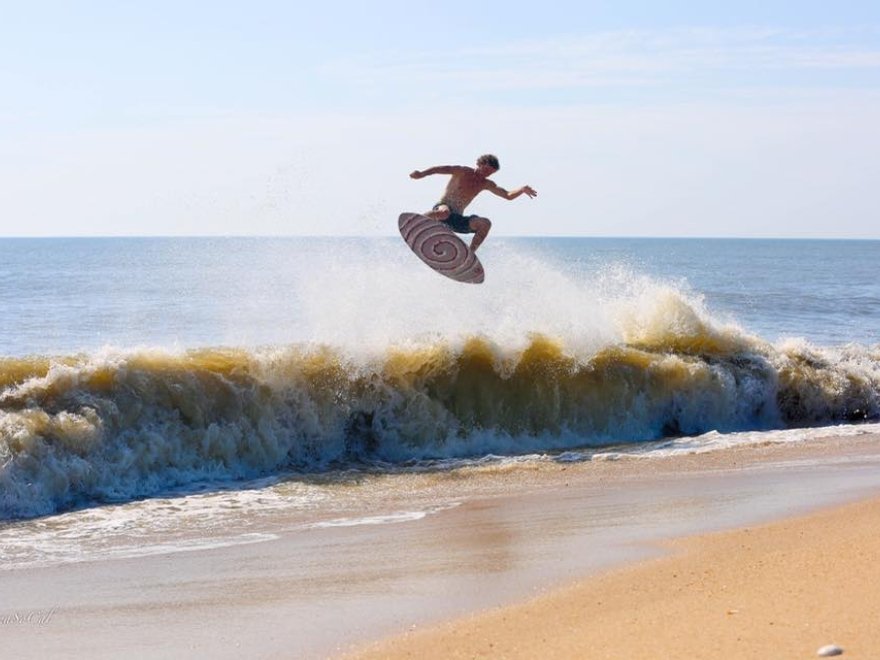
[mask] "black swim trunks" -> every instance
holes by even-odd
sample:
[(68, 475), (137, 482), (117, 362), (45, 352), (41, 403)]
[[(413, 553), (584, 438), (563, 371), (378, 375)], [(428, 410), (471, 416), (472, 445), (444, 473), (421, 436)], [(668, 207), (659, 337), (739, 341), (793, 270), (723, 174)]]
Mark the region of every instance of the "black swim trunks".
[(450, 214), (447, 219), (442, 221), (443, 223), (448, 225), (454, 232), (464, 234), (475, 233), (473, 229), (470, 228), (470, 220), (478, 216), (473, 215), (469, 216), (464, 216), (452, 210), (446, 202), (440, 202), (435, 204), (432, 210), (436, 210), (442, 205), (448, 206), (446, 207), (450, 209)]

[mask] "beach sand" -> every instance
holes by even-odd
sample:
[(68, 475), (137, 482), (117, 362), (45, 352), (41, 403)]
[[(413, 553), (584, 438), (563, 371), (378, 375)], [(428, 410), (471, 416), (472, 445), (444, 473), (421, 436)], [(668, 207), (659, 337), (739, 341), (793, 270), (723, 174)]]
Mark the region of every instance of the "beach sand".
[[(242, 529), (269, 534), (273, 540), (242, 545), (192, 546), (125, 558), (109, 557), (0, 571), (0, 639), (9, 658), (90, 657), (326, 658), (352, 651), (366, 657), (763, 657), (812, 657), (823, 644), (840, 643), (850, 657), (880, 657), (880, 570), (880, 502), (880, 444), (877, 433), (786, 444), (770, 444), (659, 459), (596, 460), (382, 477), (350, 486), (359, 507), (352, 516), (389, 514), (404, 522), (304, 528), (285, 511), (251, 528), (233, 518), (215, 532), (218, 541)], [(421, 516), (398, 515), (426, 503), (450, 503), (456, 504)], [(46, 530), (47, 539), (65, 530)]]
[(880, 497), (782, 521), (671, 541), (663, 545), (672, 555), (609, 571), (520, 604), (495, 609), (381, 642), (352, 656), (362, 658), (799, 658), (816, 657), (817, 650), (832, 643), (844, 649), (846, 658), (880, 658)]

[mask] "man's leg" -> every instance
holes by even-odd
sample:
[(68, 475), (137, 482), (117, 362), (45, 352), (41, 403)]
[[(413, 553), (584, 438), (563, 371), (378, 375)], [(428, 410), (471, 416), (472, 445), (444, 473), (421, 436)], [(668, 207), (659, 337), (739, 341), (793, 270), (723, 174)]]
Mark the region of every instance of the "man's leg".
[(476, 251), (485, 239), (491, 228), (491, 222), (488, 218), (476, 217), (471, 219), (469, 225), (475, 234), (470, 245), (471, 251)]

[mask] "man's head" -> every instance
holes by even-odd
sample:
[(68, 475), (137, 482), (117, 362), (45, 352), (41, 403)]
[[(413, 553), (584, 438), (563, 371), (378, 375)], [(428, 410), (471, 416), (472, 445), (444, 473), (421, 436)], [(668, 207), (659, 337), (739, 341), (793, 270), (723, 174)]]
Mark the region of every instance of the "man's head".
[(500, 165), (497, 157), (491, 154), (484, 154), (477, 159), (477, 172), (484, 176), (489, 176), (500, 169)]

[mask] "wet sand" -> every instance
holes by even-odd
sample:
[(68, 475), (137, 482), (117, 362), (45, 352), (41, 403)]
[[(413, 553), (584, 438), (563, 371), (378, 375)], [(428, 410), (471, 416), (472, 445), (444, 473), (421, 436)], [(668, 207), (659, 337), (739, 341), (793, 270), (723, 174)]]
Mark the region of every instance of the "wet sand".
[[(273, 540), (253, 544), (0, 571), (0, 636), (9, 657), (329, 657), (387, 638), (392, 640), (372, 653), (473, 657), (566, 657), (662, 657), (663, 644), (678, 644), (683, 636), (703, 634), (700, 658), (726, 638), (699, 622), (703, 616), (739, 635), (744, 655), (786, 631), (810, 649), (833, 642), (856, 649), (872, 642), (842, 626), (872, 606), (864, 600), (877, 548), (866, 537), (880, 537), (876, 503), (828, 514), (825, 528), (791, 527), (787, 535), (760, 531), (755, 526), (880, 494), (880, 435), (863, 435), (787, 445), (758, 446), (661, 459), (631, 459), (382, 478), (376, 487), (358, 486), (363, 508), (372, 515), (401, 513), (417, 499), (455, 504), (421, 517), (398, 516), (397, 523), (302, 529), (282, 517), (250, 532), (266, 532)], [(784, 607), (780, 593), (787, 590), (813, 613), (807, 619)], [(792, 575), (773, 588), (774, 562), (792, 566)], [(750, 529), (681, 542), (668, 539), (745, 527)], [(674, 629), (672, 619), (683, 626), (693, 619), (697, 631)], [(757, 590), (753, 596), (727, 598), (750, 586)], [(410, 629), (429, 632), (398, 637)]]
[(359, 658), (708, 658), (815, 658), (819, 649), (833, 644), (842, 648), (846, 657), (866, 658), (880, 655), (880, 498), (873, 499), (775, 523), (673, 541), (663, 544), (673, 555), (605, 573), (517, 605), (492, 610), (376, 644), (352, 656)]

